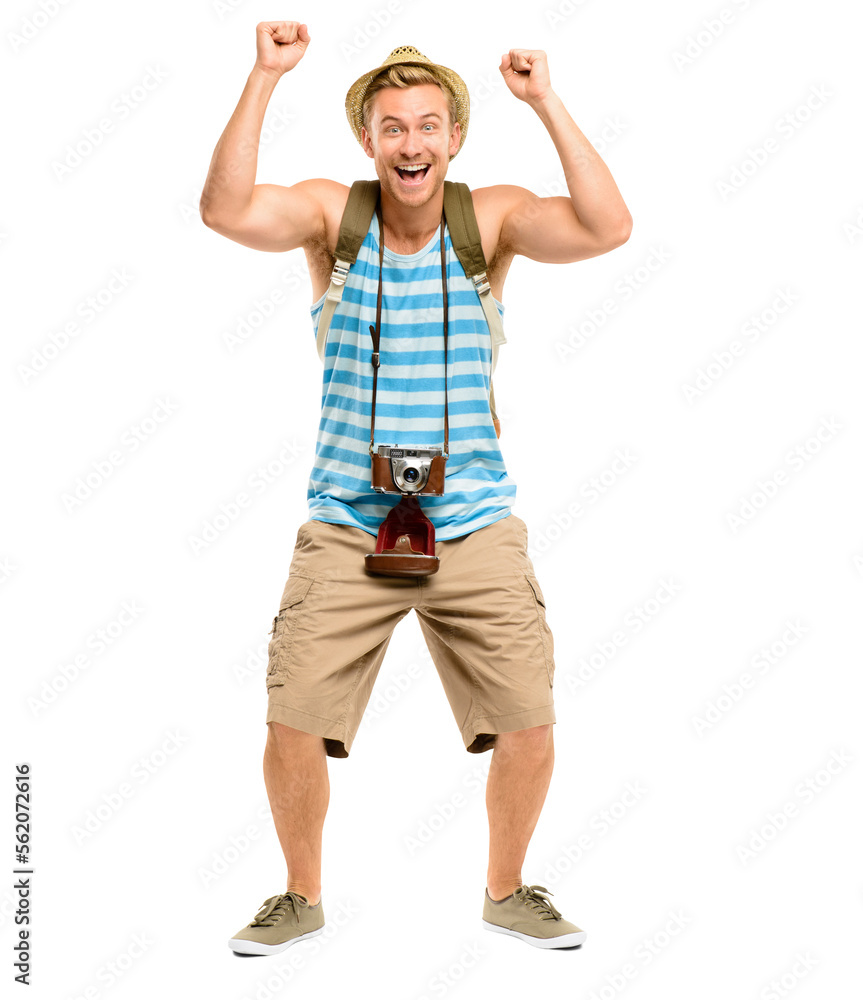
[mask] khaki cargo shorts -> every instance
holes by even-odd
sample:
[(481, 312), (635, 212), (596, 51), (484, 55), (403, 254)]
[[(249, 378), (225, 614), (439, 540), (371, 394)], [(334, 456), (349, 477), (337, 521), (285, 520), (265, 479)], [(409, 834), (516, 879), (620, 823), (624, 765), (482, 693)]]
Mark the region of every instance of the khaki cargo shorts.
[(552, 692), (554, 669), (552, 634), (546, 622), (544, 599), (527, 552), (527, 526), (518, 516), (510, 515), (462, 537), (435, 543), (440, 565), (436, 574), (418, 579), (368, 575), (364, 566), (364, 555), (375, 550), (375, 537), (360, 528), (311, 520), (300, 526), (288, 577), (271, 634), (266, 681), (268, 693), (267, 720), (323, 737), (328, 756), (347, 758), (396, 624), (414, 609), (467, 751), (478, 754), (493, 747), (496, 734), (556, 722)]

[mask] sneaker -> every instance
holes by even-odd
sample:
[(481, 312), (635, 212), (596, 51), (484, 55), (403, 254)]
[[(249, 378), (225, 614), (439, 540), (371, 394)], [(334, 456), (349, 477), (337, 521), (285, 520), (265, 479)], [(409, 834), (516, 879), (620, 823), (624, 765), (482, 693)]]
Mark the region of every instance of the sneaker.
[(586, 938), (586, 933), (571, 922), (566, 921), (543, 893), (549, 892), (544, 887), (523, 885), (511, 895), (500, 901), (492, 900), (486, 888), (482, 924), (488, 930), (516, 937), (535, 947), (546, 948), (567, 948), (581, 945)]
[(311, 906), (306, 897), (291, 891), (268, 898), (264, 903), (252, 922), (238, 932), (227, 944), (236, 953), (251, 955), (268, 955), (280, 952), (299, 941), (311, 938), (323, 933), (324, 917), (321, 900), (315, 906)]

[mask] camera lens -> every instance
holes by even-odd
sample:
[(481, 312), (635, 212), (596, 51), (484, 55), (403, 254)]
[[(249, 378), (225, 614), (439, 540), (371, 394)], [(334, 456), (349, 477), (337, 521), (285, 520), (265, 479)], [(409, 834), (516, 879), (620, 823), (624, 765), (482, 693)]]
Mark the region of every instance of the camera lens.
[(416, 483), (419, 479), (420, 475), (418, 470), (413, 467), (407, 467), (403, 473), (404, 480), (409, 483)]

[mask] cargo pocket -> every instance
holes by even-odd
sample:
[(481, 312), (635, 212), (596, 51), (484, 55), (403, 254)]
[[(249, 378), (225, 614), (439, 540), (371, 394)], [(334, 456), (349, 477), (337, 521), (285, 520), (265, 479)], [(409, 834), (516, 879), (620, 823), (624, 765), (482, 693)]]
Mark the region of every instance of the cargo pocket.
[(267, 689), (284, 684), (290, 662), (292, 646), (298, 620), (303, 611), (306, 597), (314, 581), (307, 577), (293, 576), (288, 581), (280, 603), (279, 614), (274, 618), (268, 650), (268, 666), (266, 680)]
[(546, 620), (546, 604), (542, 591), (536, 578), (530, 574), (525, 574), (534, 598), (537, 614), (537, 624), (544, 654), (549, 684), (551, 688), (553, 684), (555, 666), (554, 661), (554, 652), (553, 637)]

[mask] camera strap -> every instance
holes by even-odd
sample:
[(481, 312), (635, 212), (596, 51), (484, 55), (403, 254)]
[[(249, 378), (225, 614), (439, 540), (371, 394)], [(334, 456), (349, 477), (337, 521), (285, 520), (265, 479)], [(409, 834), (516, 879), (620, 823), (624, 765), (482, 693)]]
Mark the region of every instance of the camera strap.
[[(379, 282), (378, 286), (375, 325), (369, 327), (373, 344), (372, 362), (373, 374), (370, 455), (374, 454), (374, 435), (377, 377), (380, 364), (380, 339), (382, 304), (382, 282), (384, 251), (384, 234), (380, 200), (379, 198), (375, 209), (378, 221), (379, 231)], [(444, 442), (443, 455), (448, 458), (448, 393), (447, 389), (448, 379), (447, 375), (448, 361), (447, 336), (448, 330), (448, 306), (444, 228), (445, 217), (442, 211), (440, 230), (441, 268), (443, 295), (444, 370), (445, 396), (444, 431)]]

